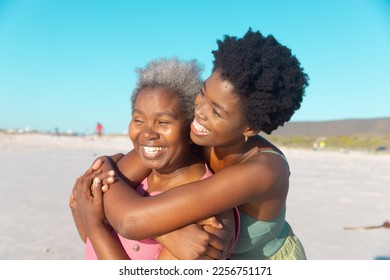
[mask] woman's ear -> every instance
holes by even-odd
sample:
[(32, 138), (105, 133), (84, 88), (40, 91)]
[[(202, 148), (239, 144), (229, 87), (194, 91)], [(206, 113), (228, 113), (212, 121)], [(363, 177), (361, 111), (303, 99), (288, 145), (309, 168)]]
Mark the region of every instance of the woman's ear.
[(254, 130), (248, 127), (248, 128), (245, 129), (243, 134), (247, 136), (248, 137), (254, 136), (258, 134), (259, 132), (260, 134), (260, 130)]

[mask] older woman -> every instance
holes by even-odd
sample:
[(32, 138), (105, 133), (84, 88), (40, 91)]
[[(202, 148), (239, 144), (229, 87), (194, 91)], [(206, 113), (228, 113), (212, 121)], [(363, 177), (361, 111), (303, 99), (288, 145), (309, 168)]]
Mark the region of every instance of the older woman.
[[(193, 146), (190, 142), (190, 124), (193, 119), (194, 111), (194, 100), (201, 85), (199, 65), (194, 61), (182, 62), (176, 59), (161, 59), (150, 62), (144, 69), (138, 69), (139, 79), (132, 96), (132, 118), (129, 125), (129, 136), (144, 168), (151, 170), (150, 174), (136, 187), (136, 191), (143, 197), (150, 197), (157, 196), (163, 192), (182, 184), (204, 179), (212, 175), (207, 165), (198, 155), (193, 152)], [(83, 239), (86, 239), (86, 259), (175, 259), (173, 255), (153, 238), (148, 238), (140, 240), (133, 240), (125, 238), (112, 229), (105, 221), (103, 205), (99, 204), (92, 208), (88, 208), (84, 202), (92, 197), (98, 199), (104, 174), (88, 173), (77, 180), (81, 182), (93, 183), (92, 194), (88, 191), (83, 193), (79, 192), (75, 193), (76, 204), (72, 197), (71, 203), (76, 223)], [(218, 236), (226, 236), (229, 240), (225, 247), (227, 251), (234, 244), (235, 228), (234, 214), (232, 210), (227, 210), (217, 216), (221, 220), (222, 229), (209, 229)], [(121, 200), (111, 202), (113, 207), (120, 204)], [(184, 211), (176, 215), (185, 215)], [(155, 226), (160, 222), (151, 222)]]

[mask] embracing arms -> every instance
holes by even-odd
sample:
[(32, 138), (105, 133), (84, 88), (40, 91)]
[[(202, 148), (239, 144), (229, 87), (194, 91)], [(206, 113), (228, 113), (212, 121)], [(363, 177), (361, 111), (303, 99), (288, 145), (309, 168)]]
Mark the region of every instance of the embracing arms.
[[(140, 239), (150, 236), (158, 236), (199, 220), (209, 217), (245, 203), (260, 200), (264, 195), (268, 195), (286, 180), (281, 175), (287, 172), (274, 172), (285, 163), (271, 160), (269, 156), (264, 156), (259, 160), (250, 160), (225, 168), (209, 178), (180, 186), (167, 191), (157, 196), (149, 197), (141, 197), (120, 178), (110, 186), (110, 190), (104, 194), (104, 204), (107, 219), (120, 234), (131, 239)], [(104, 172), (115, 168), (109, 158), (103, 158), (102, 168)], [(127, 160), (125, 155), (121, 160)]]
[[(84, 175), (79, 177), (73, 189), (72, 195), (75, 199), (71, 200), (72, 214), (75, 209), (78, 218), (74, 220), (79, 221), (81, 228), (75, 222), (82, 237), (85, 243), (87, 236), (92, 245), (98, 259), (124, 259), (128, 258), (119, 241), (113, 234), (111, 227), (106, 224), (103, 203), (102, 182), (107, 175), (103, 173), (91, 171), (87, 171)], [(232, 211), (227, 211), (217, 216), (223, 227), (221, 229), (215, 220), (210, 219), (194, 224), (189, 225), (177, 231), (180, 232), (179, 239), (175, 231), (156, 238), (164, 247), (158, 259), (175, 259), (178, 257), (182, 259), (223, 259), (234, 241), (235, 235), (235, 225)], [(219, 241), (219, 239), (229, 241), (225, 243)], [(76, 206), (76, 200), (79, 210), (72, 207)], [(189, 237), (183, 238), (183, 232)], [(202, 227), (208, 232), (213, 234), (206, 233)], [(215, 235), (218, 238), (211, 238)], [(198, 238), (193, 238), (195, 234)]]

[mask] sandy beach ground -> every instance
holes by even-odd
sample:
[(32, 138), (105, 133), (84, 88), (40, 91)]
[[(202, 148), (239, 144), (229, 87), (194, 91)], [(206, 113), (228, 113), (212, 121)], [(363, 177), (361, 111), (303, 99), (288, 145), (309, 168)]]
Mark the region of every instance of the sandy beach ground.
[[(1, 220), (0, 225), (0, 260), (75, 260), (82, 259), (84, 247), (75, 229), (68, 204), (69, 195), (76, 177), (84, 171), (98, 155), (125, 152), (131, 148), (131, 144), (127, 137), (78, 137), (31, 134), (17, 134), (13, 135), (0, 133), (0, 184), (1, 188), (0, 205)], [(289, 161), (292, 174), (287, 209), (287, 219), (305, 247), (308, 259), (315, 260), (357, 260), (390, 259), (390, 229), (383, 228), (367, 230), (345, 230), (343, 227), (376, 226), (390, 219), (390, 154), (371, 154), (363, 152), (340, 152), (299, 150), (283, 148)]]

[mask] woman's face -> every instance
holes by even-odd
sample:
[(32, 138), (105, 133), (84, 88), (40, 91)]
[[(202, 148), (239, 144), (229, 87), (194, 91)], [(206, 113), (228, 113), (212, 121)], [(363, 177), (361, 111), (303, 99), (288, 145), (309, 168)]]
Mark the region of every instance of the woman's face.
[(211, 146), (215, 147), (222, 146), (227, 146), (244, 139), (243, 132), (247, 128), (240, 105), (239, 97), (233, 93), (233, 87), (230, 82), (222, 80), (218, 71), (215, 71), (205, 82), (195, 101), (195, 118), (191, 126), (191, 140), (195, 143), (202, 146)]
[(146, 167), (165, 173), (171, 172), (182, 166), (183, 162), (186, 158), (189, 152), (189, 128), (185, 121), (179, 102), (178, 97), (169, 90), (163, 87), (156, 88), (145, 88), (141, 90), (135, 102), (132, 115), (132, 119), (129, 125), (129, 136), (133, 143), (134, 147), (139, 153)]

